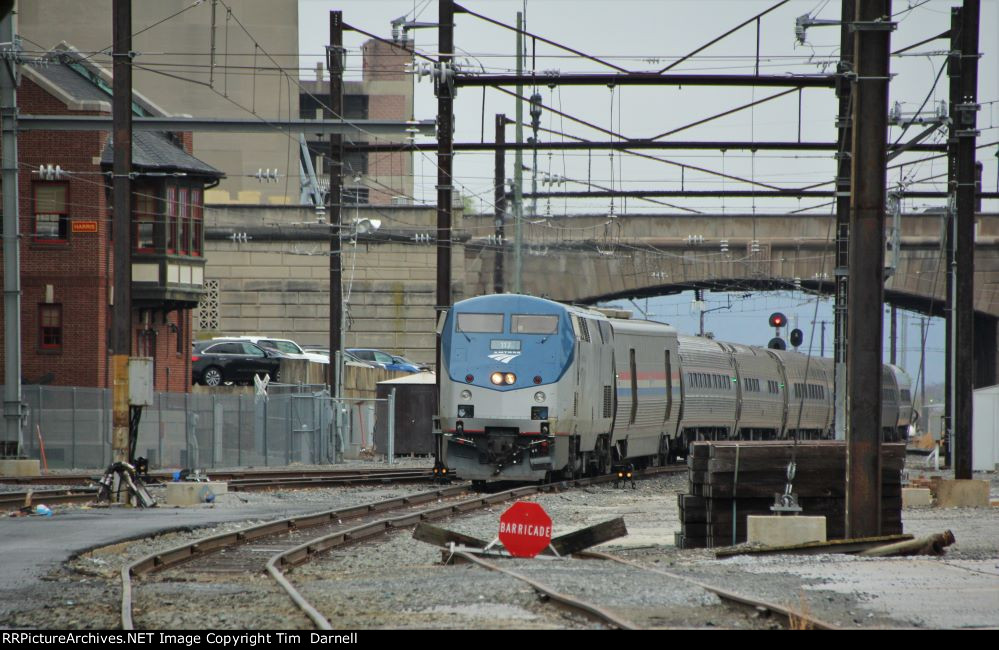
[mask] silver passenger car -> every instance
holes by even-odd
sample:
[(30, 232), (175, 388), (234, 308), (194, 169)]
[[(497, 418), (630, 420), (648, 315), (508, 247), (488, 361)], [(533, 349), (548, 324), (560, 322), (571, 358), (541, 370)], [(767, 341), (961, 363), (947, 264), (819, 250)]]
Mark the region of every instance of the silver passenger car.
[(810, 357), (794, 352), (775, 350), (766, 351), (779, 360), (783, 367), (787, 401), (787, 412), (784, 437), (795, 435), (802, 438), (826, 438), (831, 436), (834, 409), (833, 396), (833, 374), (832, 361), (826, 358)]

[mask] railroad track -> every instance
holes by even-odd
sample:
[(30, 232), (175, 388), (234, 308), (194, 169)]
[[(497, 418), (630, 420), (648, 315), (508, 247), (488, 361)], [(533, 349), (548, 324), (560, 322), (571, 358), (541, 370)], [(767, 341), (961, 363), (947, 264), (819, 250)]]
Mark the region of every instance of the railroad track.
[[(150, 554), (122, 568), (121, 624), (123, 629), (134, 629), (132, 610), (133, 577), (144, 576), (226, 550), (228, 557), (208, 567), (205, 571), (245, 573), (249, 571), (266, 571), (318, 629), (333, 629), (331, 623), (300, 594), (285, 574), (286, 570), (302, 564), (330, 549), (363, 540), (424, 521), (432, 521), (477, 510), (510, 500), (552, 490), (614, 481), (616, 477), (609, 475), (543, 485), (532, 485), (481, 495), (447, 504), (414, 510), (413, 506), (457, 497), (468, 491), (467, 487), (458, 486), (367, 504), (285, 519), (189, 542), (165, 551)], [(635, 478), (650, 478), (659, 474), (686, 471), (684, 466), (651, 469)], [(413, 511), (394, 517), (384, 517), (387, 512), (408, 508)], [(343, 522), (350, 519), (365, 519), (355, 525), (345, 526)], [(267, 556), (267, 545), (276, 549), (262, 565), (261, 558)], [(299, 532), (307, 530), (310, 534), (303, 542), (293, 538), (307, 537)], [(248, 546), (243, 552), (230, 553), (240, 546)], [(300, 542), (287, 548), (289, 541)]]
[[(614, 562), (645, 573), (650, 573), (713, 593), (726, 603), (741, 608), (747, 608), (755, 612), (767, 612), (778, 616), (787, 629), (817, 629), (830, 630), (839, 628), (810, 614), (788, 607), (770, 602), (752, 598), (678, 574), (642, 565), (608, 553), (590, 551), (574, 554), (578, 558)], [(609, 606), (569, 594), (535, 578), (509, 569), (480, 556), (461, 551), (454, 551), (454, 557), (488, 570), (501, 573), (528, 584), (543, 598), (575, 613), (612, 628), (629, 630), (643, 629), (642, 625), (621, 615)]]
[(690, 584), (712, 592), (725, 602), (740, 606), (748, 607), (758, 611), (766, 611), (780, 616), (788, 629), (813, 629), (834, 630), (838, 627), (809, 614), (793, 608), (746, 596), (678, 574), (647, 566), (604, 552), (587, 551), (579, 554), (580, 557), (615, 562), (627, 566)]
[[(214, 480), (227, 481), (272, 479), (318, 479), (331, 478), (339, 476), (346, 477), (362, 474), (373, 477), (380, 475), (408, 474), (432, 476), (432, 469), (409, 469), (387, 468), (343, 469), (266, 469), (209, 471), (209, 475)], [(50, 474), (42, 476), (0, 476), (0, 483), (23, 485), (86, 485), (99, 480), (102, 475), (91, 473), (75, 473), (71, 474)], [(162, 481), (172, 481), (173, 472), (161, 471), (150, 472), (151, 478)]]
[[(433, 480), (432, 469), (391, 469), (357, 470), (348, 470), (296, 472), (266, 471), (258, 473), (242, 472), (212, 474), (212, 479), (227, 480), (229, 491), (256, 491), (280, 489), (300, 489), (341, 486), (394, 483)], [(0, 512), (21, 509), (30, 491), (32, 505), (44, 504), (48, 505), (88, 503), (96, 499), (98, 490), (94, 488), (47, 489), (0, 493)], [(88, 476), (88, 481), (95, 483), (99, 479)], [(60, 477), (30, 477), (34, 478), (57, 479)], [(167, 478), (160, 473), (153, 478)]]
[(35, 490), (28, 492), (18, 492), (0, 493), (0, 511), (10, 511), (17, 510), (25, 506), (25, 502), (30, 492), (32, 506), (42, 504), (48, 505), (88, 503), (97, 497), (97, 489), (64, 489), (62, 490)]

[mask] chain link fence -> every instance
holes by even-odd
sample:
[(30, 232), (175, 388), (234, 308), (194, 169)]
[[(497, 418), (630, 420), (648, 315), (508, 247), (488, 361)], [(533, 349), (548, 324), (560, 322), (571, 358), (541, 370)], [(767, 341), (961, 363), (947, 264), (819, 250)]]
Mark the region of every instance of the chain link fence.
[[(153, 406), (142, 409), (135, 454), (148, 458), (151, 468), (189, 468), (194, 469), (278, 466), (293, 464), (329, 464), (374, 453), (375, 399), (348, 399), (336, 402), (324, 387), (304, 385), (270, 385), (265, 396), (246, 391), (212, 394), (157, 392)], [(110, 389), (23, 385), (23, 399), (28, 408), (24, 425), (22, 455), (29, 458), (43, 460), (49, 469), (104, 469), (111, 463), (112, 394)]]

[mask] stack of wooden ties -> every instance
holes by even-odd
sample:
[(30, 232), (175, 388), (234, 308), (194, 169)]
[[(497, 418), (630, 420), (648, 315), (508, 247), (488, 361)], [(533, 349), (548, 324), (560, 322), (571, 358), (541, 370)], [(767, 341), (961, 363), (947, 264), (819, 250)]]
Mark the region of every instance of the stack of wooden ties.
[[(846, 444), (841, 441), (783, 441), (715, 441), (694, 443), (688, 457), (689, 493), (678, 497), (681, 531), (675, 535), (678, 548), (706, 548), (732, 545), (747, 541), (747, 515), (774, 515), (775, 494), (783, 494), (788, 481), (787, 468), (793, 454), (796, 466), (791, 492), (797, 495), (802, 515), (826, 517), (827, 540), (845, 538)], [(901, 534), (901, 485), (906, 445), (899, 443), (882, 444), (881, 499), (882, 535)]]

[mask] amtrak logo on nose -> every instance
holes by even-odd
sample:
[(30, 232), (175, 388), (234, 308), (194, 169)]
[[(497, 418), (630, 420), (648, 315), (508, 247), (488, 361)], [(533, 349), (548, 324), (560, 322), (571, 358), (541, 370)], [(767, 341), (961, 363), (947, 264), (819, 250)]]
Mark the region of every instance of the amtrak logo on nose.
[(520, 352), (499, 352), (488, 355), (489, 358), (499, 362), (505, 363), (509, 363), (513, 359), (520, 355)]

